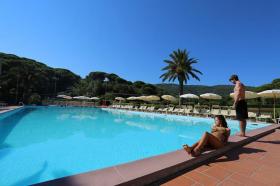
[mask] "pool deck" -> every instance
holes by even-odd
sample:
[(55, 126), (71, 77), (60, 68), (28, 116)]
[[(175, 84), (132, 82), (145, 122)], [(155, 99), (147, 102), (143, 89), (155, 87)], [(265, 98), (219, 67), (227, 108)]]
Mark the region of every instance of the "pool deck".
[[(194, 158), (190, 156), (183, 150), (179, 150), (172, 152), (119, 165), (107, 168), (80, 174), (57, 179), (37, 184), (35, 185), (68, 185), (72, 186), (77, 185), (95, 185), (99, 186), (120, 185), (160, 185), (165, 183), (167, 185), (213, 185), (222, 184), (226, 185), (233, 180), (240, 180), (236, 183), (244, 182), (247, 186), (247, 181), (241, 178), (249, 179), (248, 174), (252, 176), (257, 175), (256, 178), (262, 177), (258, 175), (265, 172), (262, 169), (264, 164), (255, 165), (253, 159), (259, 158), (268, 163), (278, 160), (276, 156), (280, 157), (276, 152), (280, 152), (278, 145), (279, 143), (280, 132), (279, 131), (280, 125), (272, 125), (247, 132), (247, 137), (230, 136), (228, 145), (220, 149), (211, 151), (204, 152), (201, 156)], [(218, 168), (218, 161), (225, 163), (223, 171), (219, 172)], [(229, 153), (233, 153), (231, 161), (223, 160)], [(271, 180), (271, 175), (266, 173), (263, 180)], [(274, 168), (268, 164), (264, 168), (265, 171)], [(211, 167), (213, 160), (217, 166)], [(255, 169), (251, 166), (258, 166)], [(226, 165), (231, 167), (227, 169)], [(280, 177), (277, 174), (275, 178)], [(279, 175), (279, 168), (277, 172)], [(239, 173), (237, 173), (240, 167)]]
[(0, 107), (0, 114), (1, 114), (17, 109), (22, 107), (24, 106), (6, 106), (4, 107)]
[(161, 185), (163, 186), (200, 185), (217, 185), (222, 186), (226, 185), (228, 186), (232, 185), (236, 186), (243, 185), (250, 185), (254, 186), (261, 185), (280, 185), (280, 131), (278, 128), (275, 132), (261, 138), (249, 144), (227, 153), (223, 156), (213, 161), (211, 161), (190, 171), (186, 172), (179, 176)]

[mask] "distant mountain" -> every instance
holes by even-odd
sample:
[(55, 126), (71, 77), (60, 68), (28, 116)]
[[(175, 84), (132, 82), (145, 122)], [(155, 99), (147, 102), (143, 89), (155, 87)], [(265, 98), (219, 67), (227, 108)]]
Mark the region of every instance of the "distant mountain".
[[(233, 88), (235, 88), (231, 85), (217, 85), (213, 86), (197, 85), (185, 85), (184, 88), (184, 93), (190, 93), (198, 95), (205, 93), (215, 93), (225, 97), (229, 96), (230, 93), (233, 92)], [(177, 84), (157, 84), (154, 86), (156, 86), (161, 89), (165, 92), (171, 95), (177, 96), (178, 94), (179, 88)], [(249, 88), (247, 85), (246, 90), (254, 91), (257, 88), (255, 87), (249, 86)]]
[(280, 89), (280, 78), (276, 79), (274, 79), (271, 83), (265, 84), (256, 88), (256, 89), (258, 92), (261, 91), (272, 89)]

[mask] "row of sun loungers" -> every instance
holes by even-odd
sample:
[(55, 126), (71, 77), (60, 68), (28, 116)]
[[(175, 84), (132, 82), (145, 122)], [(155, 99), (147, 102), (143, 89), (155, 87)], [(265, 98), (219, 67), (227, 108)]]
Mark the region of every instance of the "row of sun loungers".
[[(178, 108), (172, 107), (167, 107), (155, 109), (155, 107), (153, 106), (146, 106), (140, 105), (142, 106), (124, 105), (113, 105), (111, 106), (112, 108), (123, 109), (133, 110), (135, 111), (154, 112), (168, 114), (186, 115), (195, 116), (212, 117), (216, 115), (222, 115), (228, 118), (235, 118), (236, 116), (236, 112), (233, 108), (229, 107), (219, 108), (214, 108), (210, 109), (209, 107), (201, 107), (203, 108), (197, 107)], [(248, 112), (248, 116), (250, 120), (251, 119), (259, 121), (268, 121), (272, 119), (272, 116), (269, 114), (262, 114), (258, 116), (257, 117), (257, 113), (253, 112)]]

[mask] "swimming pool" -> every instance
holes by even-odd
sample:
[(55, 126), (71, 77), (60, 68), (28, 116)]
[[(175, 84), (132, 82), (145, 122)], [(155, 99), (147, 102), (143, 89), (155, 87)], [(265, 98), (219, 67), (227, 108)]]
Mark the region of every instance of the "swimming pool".
[[(14, 111), (0, 115), (0, 185), (27, 185), (62, 177), (98, 169), (157, 155), (179, 149), (184, 143), (191, 144), (198, 140), (205, 131), (209, 131), (214, 120), (212, 119), (149, 113), (127, 111), (110, 109), (71, 107), (25, 107)], [(238, 132), (238, 123), (229, 119), (228, 123), (233, 133)], [(260, 124), (248, 123), (248, 129), (250, 130), (266, 126), (268, 124)]]

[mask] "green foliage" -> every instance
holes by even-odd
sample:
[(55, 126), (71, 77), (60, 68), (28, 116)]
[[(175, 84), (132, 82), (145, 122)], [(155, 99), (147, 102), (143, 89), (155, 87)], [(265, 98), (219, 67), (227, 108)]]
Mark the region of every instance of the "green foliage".
[(164, 62), (168, 64), (167, 65), (167, 66), (161, 69), (166, 72), (159, 77), (162, 78), (163, 82), (167, 80), (175, 82), (176, 78), (179, 82), (179, 95), (183, 94), (183, 88), (184, 83), (187, 84), (187, 82), (190, 78), (191, 77), (197, 80), (200, 80), (197, 74), (202, 74), (201, 72), (193, 67), (193, 64), (197, 64), (198, 60), (190, 57), (188, 52), (185, 50), (181, 51), (183, 50), (178, 49), (177, 51), (173, 51), (173, 52), (170, 56), (171, 60), (164, 60)]
[[(129, 81), (127, 81), (121, 78), (115, 74), (110, 74), (103, 72), (91, 72), (85, 79), (80, 81), (80, 83), (76, 84), (73, 88), (73, 95), (77, 95), (98, 96), (102, 96), (105, 94), (106, 99), (112, 99), (117, 96), (122, 96), (124, 97), (142, 95), (158, 95), (161, 90), (155, 86), (151, 84), (147, 84), (143, 82), (139, 81), (137, 81), (133, 83)], [(105, 79), (106, 77), (109, 81), (104, 81)]]
[(27, 103), (29, 97), (34, 93), (38, 93), (42, 97), (48, 97), (55, 96), (57, 92), (66, 91), (72, 88), (73, 84), (77, 83), (81, 78), (68, 70), (62, 69), (56, 69), (49, 67), (44, 64), (31, 59), (17, 57), (17, 56), (9, 54), (0, 53), (0, 60), (2, 67), (2, 72), (0, 78), (0, 100), (12, 103), (17, 103), (21, 101)]
[(256, 89), (258, 92), (271, 89), (280, 89), (280, 78), (278, 79), (276, 79), (271, 82), (272, 83), (266, 84), (261, 86), (256, 88)]
[[(53, 98), (58, 94), (64, 94), (74, 96), (82, 95), (87, 96), (98, 96), (102, 98), (111, 99), (117, 96), (122, 96), (126, 97), (131, 96), (149, 95), (153, 94), (156, 95), (163, 92), (162, 90), (153, 85), (138, 81), (133, 83), (122, 78), (115, 74), (111, 74), (103, 72), (90, 72), (83, 80), (79, 76), (66, 69), (56, 68), (51, 68), (44, 64), (31, 59), (23, 58), (10, 54), (0, 53), (1, 70), (0, 79), (0, 100), (12, 103), (24, 102), (25, 103), (36, 103), (35, 98), (37, 99), (39, 94), (40, 99)], [(109, 81), (104, 81), (106, 77)]]
[(42, 100), (41, 101), (41, 96), (39, 94), (35, 93), (31, 95), (28, 99), (28, 104), (33, 104), (40, 105)]

